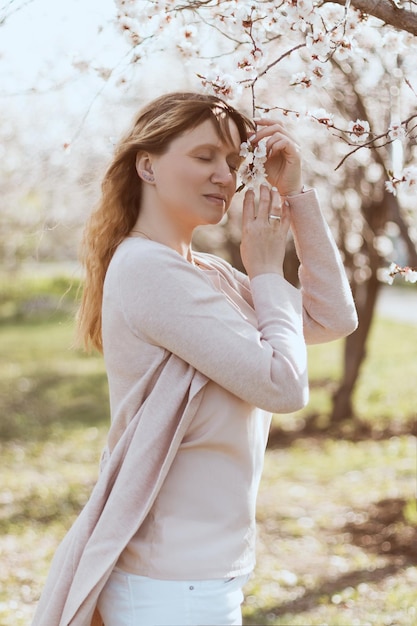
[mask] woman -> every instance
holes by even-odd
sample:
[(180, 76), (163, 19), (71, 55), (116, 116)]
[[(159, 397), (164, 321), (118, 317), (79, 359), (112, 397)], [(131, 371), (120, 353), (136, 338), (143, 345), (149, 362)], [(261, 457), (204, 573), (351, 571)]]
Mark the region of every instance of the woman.
[[(329, 341), (353, 332), (357, 322), (352, 296), (336, 248), (312, 190), (303, 193), (299, 149), (281, 123), (260, 119), (256, 125), (217, 97), (190, 93), (172, 93), (159, 98), (140, 111), (134, 126), (120, 144), (104, 180), (101, 202), (88, 223), (84, 243), (85, 285), (78, 326), (85, 341), (103, 350), (109, 383), (112, 422), (99, 480), (85, 508), (58, 550), (33, 624), (85, 626), (100, 614), (105, 626), (241, 624), (242, 588), (254, 566), (255, 505), (271, 414), (299, 410), (308, 400), (306, 343)], [(220, 222), (235, 192), (241, 145), (249, 136), (253, 145), (266, 140), (268, 185), (261, 186), (258, 202), (252, 190), (247, 190), (243, 202), (241, 254), (247, 277), (216, 256), (193, 252), (191, 242), (195, 227)], [(291, 226), (300, 260), (300, 291), (283, 278), (284, 246)]]

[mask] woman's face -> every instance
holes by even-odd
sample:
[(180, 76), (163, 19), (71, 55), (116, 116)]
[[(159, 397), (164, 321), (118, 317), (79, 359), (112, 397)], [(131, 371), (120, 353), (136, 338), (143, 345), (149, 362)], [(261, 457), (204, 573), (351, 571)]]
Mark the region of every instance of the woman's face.
[(212, 121), (207, 120), (195, 128), (185, 132), (173, 140), (165, 154), (151, 157), (151, 165), (155, 181), (154, 186), (156, 205), (163, 214), (164, 219), (171, 219), (188, 229), (193, 229), (198, 225), (218, 223), (229, 207), (236, 188), (237, 171), (242, 160), (239, 154), (241, 141), (238, 130), (234, 122), (230, 120), (230, 131), (233, 143), (220, 139)]

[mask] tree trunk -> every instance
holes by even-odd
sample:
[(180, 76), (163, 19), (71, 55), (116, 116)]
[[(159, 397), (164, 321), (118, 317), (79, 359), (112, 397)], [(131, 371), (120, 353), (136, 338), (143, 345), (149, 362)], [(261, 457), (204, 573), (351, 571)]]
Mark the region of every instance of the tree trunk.
[(370, 274), (368, 281), (356, 283), (353, 288), (359, 323), (356, 331), (346, 338), (344, 348), (344, 369), (340, 385), (333, 397), (333, 403), (331, 417), (331, 423), (336, 423), (349, 418), (353, 418), (355, 414), (352, 401), (352, 395), (359, 376), (360, 368), (366, 356), (366, 344), (374, 316), (377, 299), (381, 284), (376, 276), (382, 260), (374, 246), (374, 239), (376, 235), (383, 231), (389, 215), (389, 209), (393, 210), (393, 205), (398, 201), (384, 190), (381, 200), (362, 205), (362, 213), (366, 221), (366, 226), (363, 231), (364, 243), (364, 251), (368, 259)]
[(344, 360), (343, 377), (340, 385), (333, 398), (333, 404), (331, 418), (332, 423), (339, 422), (346, 419), (354, 417), (354, 412), (352, 400), (353, 391), (357, 380), (359, 376), (360, 368), (366, 356), (366, 345), (374, 314), (376, 302), (380, 287), (380, 284), (376, 277), (376, 274), (373, 273), (370, 279), (366, 282), (359, 285), (356, 290), (355, 298), (358, 315), (359, 323), (357, 330), (346, 338), (344, 346)]

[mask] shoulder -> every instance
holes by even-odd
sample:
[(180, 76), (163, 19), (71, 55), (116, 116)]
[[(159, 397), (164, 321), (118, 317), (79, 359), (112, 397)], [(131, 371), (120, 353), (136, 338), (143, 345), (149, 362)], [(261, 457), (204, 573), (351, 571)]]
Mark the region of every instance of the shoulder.
[(193, 293), (207, 283), (207, 279), (204, 274), (173, 249), (157, 242), (140, 238), (130, 238), (125, 240), (118, 246), (108, 267), (106, 278), (106, 288), (117, 291), (123, 299), (132, 299), (137, 294), (162, 294), (175, 296), (185, 289)]
[(229, 262), (222, 258), (210, 253), (202, 252), (193, 252), (193, 256), (195, 260), (198, 264), (204, 265), (209, 268), (213, 269), (222, 270), (233, 274), (235, 270)]
[(119, 265), (124, 265), (135, 264), (139, 261), (156, 264), (169, 260), (175, 261), (183, 259), (176, 251), (169, 247), (160, 243), (142, 238), (136, 237), (127, 238), (117, 247), (112, 260), (112, 264)]
[(124, 279), (130, 276), (136, 280), (156, 280), (160, 274), (165, 275), (177, 271), (187, 272), (188, 269), (192, 267), (190, 263), (183, 258), (180, 254), (173, 249), (157, 242), (139, 238), (132, 237), (124, 240), (118, 247), (115, 252), (109, 265), (108, 272), (108, 276), (117, 276)]

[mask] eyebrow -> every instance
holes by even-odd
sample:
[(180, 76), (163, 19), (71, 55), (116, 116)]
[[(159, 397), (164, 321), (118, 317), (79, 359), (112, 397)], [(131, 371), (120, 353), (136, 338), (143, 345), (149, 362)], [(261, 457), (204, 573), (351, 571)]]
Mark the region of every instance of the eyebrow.
[[(201, 144), (194, 147), (193, 150), (204, 149), (213, 149), (218, 150), (219, 148), (219, 144), (207, 143), (203, 144)], [(230, 156), (235, 156), (240, 157), (240, 149), (241, 148), (237, 149), (233, 145), (225, 142), (221, 142), (226, 146), (231, 146), (229, 147), (233, 148), (229, 155)]]

